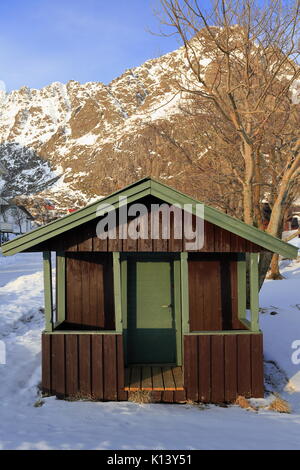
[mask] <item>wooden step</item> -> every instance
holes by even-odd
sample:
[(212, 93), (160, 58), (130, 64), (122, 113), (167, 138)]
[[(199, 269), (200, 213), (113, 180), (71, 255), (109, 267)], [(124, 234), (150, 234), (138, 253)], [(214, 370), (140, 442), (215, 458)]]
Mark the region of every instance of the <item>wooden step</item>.
[(124, 389), (127, 391), (137, 391), (141, 390), (148, 391), (171, 391), (184, 390), (183, 383), (183, 374), (182, 367), (176, 366), (148, 366), (131, 366), (125, 369), (125, 385)]

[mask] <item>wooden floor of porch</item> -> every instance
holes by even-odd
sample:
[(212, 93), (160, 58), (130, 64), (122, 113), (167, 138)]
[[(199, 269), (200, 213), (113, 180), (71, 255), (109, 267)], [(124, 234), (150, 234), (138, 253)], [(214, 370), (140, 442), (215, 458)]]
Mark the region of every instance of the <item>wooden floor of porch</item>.
[(149, 391), (171, 391), (184, 390), (183, 383), (183, 372), (182, 367), (178, 366), (131, 366), (125, 369), (125, 391), (136, 391), (140, 390)]

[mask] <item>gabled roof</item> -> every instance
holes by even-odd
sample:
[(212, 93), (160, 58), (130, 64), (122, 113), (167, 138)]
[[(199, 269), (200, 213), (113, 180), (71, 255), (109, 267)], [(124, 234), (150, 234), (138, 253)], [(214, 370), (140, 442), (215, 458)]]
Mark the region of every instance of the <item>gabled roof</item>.
[[(129, 204), (146, 196), (151, 195), (169, 204), (192, 204), (194, 214), (196, 210), (195, 205), (202, 203), (149, 177), (147, 177), (132, 184), (79, 210), (18, 237), (2, 245), (2, 253), (5, 255), (10, 255), (27, 250), (43, 242), (92, 220), (98, 217), (97, 210), (100, 203), (108, 204), (118, 208), (120, 204), (119, 198), (122, 196), (127, 197), (127, 203)], [(204, 205), (204, 219), (209, 222), (250, 241), (270, 251), (289, 258), (296, 258), (298, 252), (297, 248), (285, 242), (241, 221), (221, 212), (214, 208)]]

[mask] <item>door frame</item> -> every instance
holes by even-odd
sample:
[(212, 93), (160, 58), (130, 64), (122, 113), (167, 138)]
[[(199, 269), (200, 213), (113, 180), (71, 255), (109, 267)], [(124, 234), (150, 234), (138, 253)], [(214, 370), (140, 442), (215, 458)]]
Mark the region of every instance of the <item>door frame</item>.
[(122, 324), (124, 343), (124, 353), (125, 363), (127, 366), (127, 323), (128, 313), (127, 290), (128, 271), (127, 264), (128, 259), (132, 258), (137, 261), (150, 260), (152, 259), (158, 261), (168, 261), (172, 262), (173, 273), (173, 280), (174, 284), (173, 289), (175, 323), (176, 341), (176, 365), (180, 367), (183, 363), (182, 351), (183, 352), (182, 320), (181, 297), (181, 264), (180, 253), (174, 253), (133, 252), (129, 253), (122, 252), (120, 255), (121, 293)]

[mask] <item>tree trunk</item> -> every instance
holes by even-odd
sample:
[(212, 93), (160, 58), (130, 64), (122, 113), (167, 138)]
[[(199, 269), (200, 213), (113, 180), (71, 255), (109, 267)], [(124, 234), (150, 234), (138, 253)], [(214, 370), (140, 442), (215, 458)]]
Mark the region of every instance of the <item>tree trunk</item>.
[(244, 160), (245, 164), (245, 181), (243, 185), (243, 200), (244, 218), (244, 222), (250, 225), (253, 225), (253, 181), (254, 171), (253, 150), (251, 146), (244, 140), (241, 147)]
[(273, 254), (272, 252), (263, 252), (260, 254), (259, 267), (259, 288), (260, 290), (265, 279), (268, 269), (269, 269)]
[(268, 274), (268, 279), (279, 280), (284, 279), (284, 277), (280, 274), (279, 267), (279, 256), (278, 254), (274, 254), (272, 258), (270, 267), (271, 269), (269, 276)]

